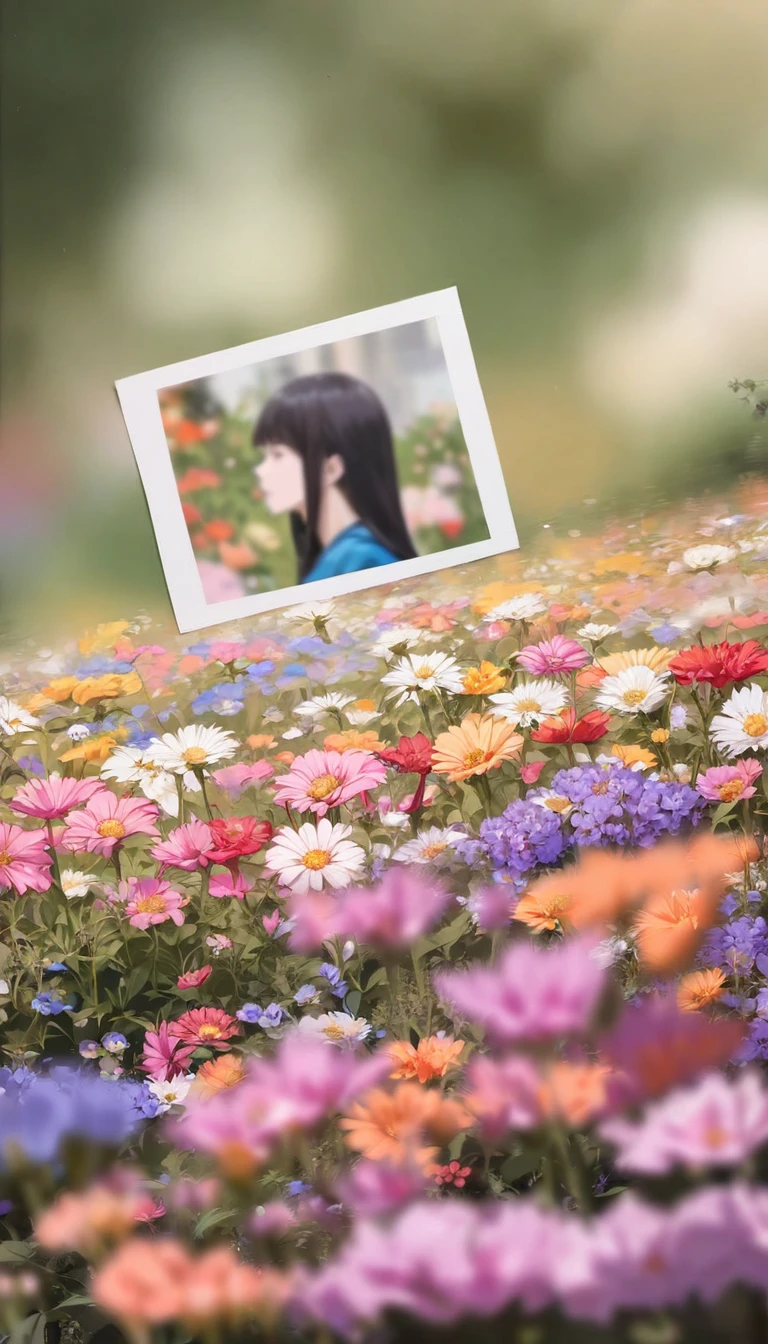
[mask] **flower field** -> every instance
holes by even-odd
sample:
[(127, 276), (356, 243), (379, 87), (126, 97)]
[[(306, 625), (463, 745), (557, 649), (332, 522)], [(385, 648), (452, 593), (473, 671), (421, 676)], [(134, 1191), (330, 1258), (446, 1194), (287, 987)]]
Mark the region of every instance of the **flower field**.
[(766, 1338), (768, 1275), (768, 956), (765, 754), (768, 738), (768, 482), (748, 478), (727, 499), (709, 496), (657, 514), (605, 521), (588, 535), (544, 530), (538, 543), (491, 561), (219, 628), (218, 637), (182, 638), (148, 615), (108, 623), (55, 650), (26, 647), (5, 662), (0, 707), (0, 1014), (0, 1311), (13, 1344), (65, 1341), (406, 1341), (758, 1341)]

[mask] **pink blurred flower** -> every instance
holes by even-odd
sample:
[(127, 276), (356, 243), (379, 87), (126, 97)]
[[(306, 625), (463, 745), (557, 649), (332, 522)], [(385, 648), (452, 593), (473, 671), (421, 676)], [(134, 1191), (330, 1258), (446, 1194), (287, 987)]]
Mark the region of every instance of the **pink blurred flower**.
[(62, 777), (54, 773), (46, 779), (33, 778), (19, 788), (9, 805), (14, 811), (49, 820), (61, 818), (73, 809), (87, 802), (105, 786), (99, 778), (76, 779), (72, 777)]
[(215, 562), (198, 558), (197, 565), (206, 603), (215, 604), (241, 598), (246, 594), (244, 582), (237, 574), (226, 566)]
[(289, 941), (292, 951), (303, 954), (311, 953), (318, 950), (326, 939), (332, 939), (334, 934), (334, 923), (336, 915), (337, 898), (324, 889), (323, 891), (293, 892), (288, 896), (287, 906), (292, 926)]
[(692, 1086), (675, 1090), (662, 1100), (650, 1105), (640, 1121), (613, 1118), (601, 1126), (601, 1134), (618, 1148), (616, 1165), (624, 1171), (653, 1175), (665, 1174), (677, 1166), (696, 1170), (704, 1167), (739, 1164), (768, 1139), (768, 1094), (756, 1072), (744, 1072), (733, 1081), (713, 1071)]
[(478, 1120), (478, 1134), (484, 1142), (496, 1145), (514, 1131), (523, 1131), (536, 1127), (542, 1119), (542, 1109), (539, 1099), (540, 1078), (534, 1063), (527, 1056), (515, 1055), (496, 1060), (484, 1055), (478, 1055), (471, 1059), (466, 1071), (466, 1081), (470, 1092), (464, 1099), (465, 1105)]
[(227, 935), (218, 933), (206, 937), (206, 945), (212, 948), (215, 954), (223, 950), (231, 949), (233, 945), (232, 941)]
[(163, 866), (177, 867), (187, 871), (193, 871), (208, 864), (213, 844), (211, 833), (206, 823), (197, 819), (173, 829), (166, 840), (154, 846), (150, 854)]
[(188, 904), (189, 898), (174, 888), (169, 883), (153, 877), (129, 877), (126, 882), (120, 884), (120, 896), (126, 901), (125, 912), (131, 925), (143, 930), (171, 919), (175, 925), (180, 926), (184, 923), (183, 907)]
[(238, 762), (213, 772), (212, 777), (216, 784), (227, 792), (233, 802), (237, 801), (245, 790), (252, 785), (269, 778), (274, 774), (274, 768), (271, 763), (265, 760), (260, 760), (250, 765), (243, 762)]
[(585, 1030), (594, 1014), (605, 985), (605, 970), (592, 954), (594, 943), (592, 938), (574, 938), (544, 947), (520, 940), (504, 951), (494, 966), (478, 964), (466, 971), (440, 972), (433, 978), (439, 994), (459, 1015), (484, 1027), (490, 1041), (496, 1044), (509, 1044), (522, 1041), (534, 1042)]
[(585, 648), (575, 641), (559, 634), (553, 636), (551, 640), (543, 641), (536, 645), (530, 645), (521, 650), (517, 658), (518, 664), (534, 675), (543, 675), (556, 676), (578, 670), (590, 661), (590, 654)]
[(196, 988), (200, 987), (208, 978), (211, 974), (213, 968), (209, 963), (199, 968), (186, 972), (177, 978), (177, 987), (182, 990)]
[(414, 941), (435, 926), (452, 899), (449, 893), (435, 882), (423, 878), (400, 867), (389, 869), (376, 888), (352, 888), (339, 895), (334, 902), (314, 901), (310, 898), (290, 898), (288, 907), (292, 924), (291, 945), (295, 950), (317, 949), (328, 937), (353, 938), (381, 952), (393, 952), (409, 949)]
[(65, 829), (61, 839), (62, 848), (75, 852), (85, 851), (100, 854), (107, 858), (111, 857), (116, 846), (129, 836), (141, 834), (156, 838), (159, 834), (155, 824), (159, 811), (158, 807), (150, 801), (126, 796), (117, 797), (107, 789), (103, 789), (92, 797), (84, 808), (67, 816)]
[(535, 784), (546, 764), (546, 761), (536, 761), (520, 767), (520, 776), (524, 783), (529, 784)]
[(480, 889), (471, 896), (468, 903), (471, 911), (476, 920), (478, 928), (487, 933), (507, 927), (510, 923), (513, 904), (513, 897), (503, 883), (495, 883)]
[(39, 829), (28, 831), (16, 825), (0, 822), (0, 888), (13, 887), (20, 896), (28, 890), (43, 892), (50, 888), (52, 856), (46, 851), (47, 836), (44, 830)]
[(221, 873), (211, 874), (209, 886), (209, 895), (218, 899), (229, 898), (244, 899), (245, 895), (252, 889), (253, 883), (241, 872), (233, 873), (228, 869)]
[(275, 790), (275, 802), (291, 807), (300, 812), (311, 811), (321, 817), (325, 815), (330, 807), (335, 807), (380, 784), (385, 779), (386, 771), (385, 765), (369, 752), (354, 749), (341, 753), (337, 751), (312, 749), (303, 756), (295, 758), (287, 774), (277, 778)]
[(218, 661), (226, 664), (244, 656), (245, 652), (245, 645), (235, 641), (217, 640), (212, 642), (208, 649), (208, 660), (213, 661)]
[(425, 1192), (425, 1175), (423, 1170), (416, 1167), (392, 1166), (388, 1162), (362, 1159), (353, 1166), (340, 1185), (340, 1195), (344, 1204), (354, 1210), (356, 1217), (377, 1217), (388, 1214)]
[(184, 1044), (177, 1035), (172, 1035), (170, 1028), (173, 1024), (163, 1021), (156, 1031), (146, 1031), (145, 1036), (142, 1061), (139, 1067), (156, 1079), (166, 1081), (184, 1072), (196, 1048), (194, 1044)]
[(713, 767), (698, 776), (696, 782), (696, 787), (699, 793), (709, 800), (719, 802), (733, 802), (751, 797), (756, 793), (755, 782), (762, 772), (762, 762), (754, 759), (742, 759), (732, 766)]

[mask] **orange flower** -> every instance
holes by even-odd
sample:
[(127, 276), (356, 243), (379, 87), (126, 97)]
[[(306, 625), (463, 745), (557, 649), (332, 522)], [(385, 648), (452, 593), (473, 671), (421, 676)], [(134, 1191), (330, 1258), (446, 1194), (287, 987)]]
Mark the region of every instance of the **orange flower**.
[(263, 749), (269, 749), (276, 745), (276, 739), (270, 734), (253, 734), (246, 738), (246, 744), (254, 750)]
[(353, 702), (353, 708), (364, 713), (375, 713), (377, 707), (375, 702), (370, 699), (363, 698)]
[(203, 530), (208, 538), (214, 542), (229, 541), (232, 537), (234, 532), (234, 528), (231, 522), (223, 519), (212, 519), (203, 525)]
[(87, 738), (59, 756), (61, 762), (80, 760), (90, 763), (103, 763), (107, 758), (118, 742), (126, 739), (127, 733), (125, 729), (117, 729), (113, 733), (97, 735)]
[(677, 991), (677, 1004), (683, 1011), (698, 1011), (712, 1004), (721, 996), (726, 980), (724, 973), (719, 967), (691, 972), (681, 979)]
[(502, 689), (506, 684), (507, 676), (503, 669), (484, 659), (478, 667), (468, 669), (463, 678), (464, 693), (470, 695), (489, 695)]
[(627, 767), (640, 764), (644, 768), (649, 768), (657, 765), (657, 758), (651, 751), (635, 744), (622, 745), (617, 743), (613, 745), (611, 754), (616, 757)]
[(353, 1106), (349, 1116), (340, 1120), (339, 1125), (345, 1132), (347, 1145), (372, 1160), (401, 1163), (411, 1158), (421, 1164), (430, 1162), (445, 1143), (472, 1123), (471, 1116), (455, 1101), (447, 1099), (437, 1090), (424, 1089), (414, 1082), (401, 1082), (391, 1093), (378, 1088), (367, 1093), (364, 1099)]
[(573, 873), (554, 873), (540, 879), (520, 898), (513, 912), (513, 918), (523, 923), (538, 933), (553, 930), (567, 917), (573, 897), (570, 887)]
[(577, 671), (576, 678), (576, 683), (580, 690), (589, 689), (596, 687), (606, 678), (607, 674), (604, 669), (596, 664), (589, 664)]
[(650, 896), (636, 917), (633, 928), (637, 939), (640, 961), (645, 968), (660, 974), (671, 972), (688, 963), (716, 917), (722, 889), (714, 883), (709, 887), (658, 892)]
[(351, 750), (361, 750), (373, 752), (384, 746), (378, 739), (376, 732), (372, 730), (361, 731), (351, 728), (340, 732), (328, 734), (323, 741), (323, 746), (326, 751), (334, 750), (340, 753)]
[(216, 488), (221, 484), (221, 478), (217, 473), (208, 469), (192, 467), (177, 480), (177, 489), (181, 496), (203, 489)]
[(223, 541), (218, 544), (219, 555), (223, 564), (234, 570), (246, 570), (251, 568), (256, 564), (258, 557), (251, 547), (246, 542), (234, 543)]
[(274, 759), (279, 762), (290, 766), (293, 762), (295, 758), (295, 754), (288, 750), (284, 750), (275, 754)]
[(432, 765), (435, 772), (447, 775), (448, 779), (453, 782), (484, 774), (518, 755), (524, 740), (508, 722), (488, 715), (469, 713), (459, 725), (450, 727), (438, 736), (434, 744)]
[(665, 647), (654, 647), (637, 650), (626, 650), (598, 657), (595, 661), (608, 675), (614, 675), (633, 666), (646, 666), (659, 673), (666, 671), (673, 656), (673, 651)]
[(81, 683), (76, 676), (66, 676), (53, 680), (41, 689), (39, 695), (49, 701), (61, 703), (70, 698), (75, 687)]
[(112, 1184), (103, 1180), (79, 1192), (64, 1192), (40, 1214), (35, 1223), (35, 1236), (39, 1244), (49, 1251), (80, 1251), (83, 1255), (95, 1254), (106, 1245), (120, 1240), (134, 1230), (137, 1221), (154, 1218), (159, 1211), (152, 1197), (142, 1189), (138, 1180), (126, 1172)]
[(451, 1037), (431, 1036), (420, 1040), (416, 1048), (409, 1042), (402, 1041), (392, 1043), (389, 1051), (396, 1066), (390, 1077), (397, 1079), (415, 1079), (424, 1084), (438, 1078), (444, 1077), (448, 1070), (455, 1066), (464, 1046), (464, 1041), (456, 1041)]
[(113, 648), (117, 640), (128, 628), (130, 623), (125, 620), (98, 624), (94, 632), (89, 632), (78, 640), (79, 651), (85, 658), (95, 652), (105, 652)]
[(191, 1090), (199, 1096), (208, 1098), (237, 1085), (245, 1076), (244, 1060), (238, 1055), (226, 1053), (201, 1065), (197, 1073)]
[(142, 689), (141, 679), (136, 672), (121, 674), (105, 674), (99, 677), (90, 677), (78, 682), (70, 696), (77, 705), (84, 705), (94, 700), (109, 699), (136, 694)]
[(561, 1119), (574, 1128), (587, 1124), (599, 1114), (606, 1102), (606, 1081), (612, 1071), (609, 1066), (602, 1064), (559, 1061), (550, 1064), (538, 1089), (538, 1101), (545, 1116)]

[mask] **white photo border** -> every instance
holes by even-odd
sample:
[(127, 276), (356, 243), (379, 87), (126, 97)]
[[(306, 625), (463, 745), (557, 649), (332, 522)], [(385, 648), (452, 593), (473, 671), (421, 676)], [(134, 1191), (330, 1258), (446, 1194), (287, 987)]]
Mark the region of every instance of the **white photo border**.
[[(145, 492), (174, 615), (182, 634), (287, 606), (331, 598), (517, 549), (519, 543), (499, 458), (456, 286), (186, 360), (116, 381), (115, 386)], [(352, 573), (211, 604), (206, 602), (173, 470), (171, 455), (162, 422), (158, 392), (163, 389), (236, 368), (429, 318), (436, 319), (457, 410), (490, 536), (485, 540)]]

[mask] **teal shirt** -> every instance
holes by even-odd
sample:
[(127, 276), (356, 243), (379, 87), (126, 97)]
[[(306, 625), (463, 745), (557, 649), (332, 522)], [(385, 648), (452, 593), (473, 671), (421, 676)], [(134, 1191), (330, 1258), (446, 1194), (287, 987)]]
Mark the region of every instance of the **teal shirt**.
[(376, 539), (364, 523), (356, 522), (342, 531), (321, 554), (303, 582), (309, 582), (386, 565), (396, 561), (400, 558)]

